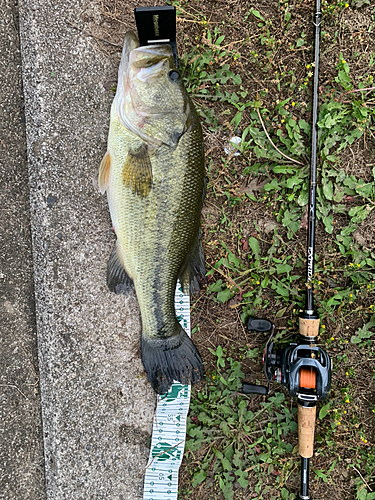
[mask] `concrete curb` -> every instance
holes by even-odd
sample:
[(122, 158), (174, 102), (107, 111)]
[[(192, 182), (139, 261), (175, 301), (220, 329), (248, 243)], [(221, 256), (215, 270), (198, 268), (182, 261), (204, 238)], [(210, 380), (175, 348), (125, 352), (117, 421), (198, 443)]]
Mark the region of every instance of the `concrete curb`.
[(0, 0), (0, 64), (2, 79), (0, 90), (0, 302), (0, 499), (45, 500), (44, 467), (36, 335), (31, 244), (29, 198), (21, 67), (17, 8), (15, 0)]
[(87, 37), (73, 27), (82, 8), (81, 1), (20, 0), (20, 28), (27, 134), (36, 307), (47, 492), (47, 500), (79, 500), (100, 499), (136, 500), (142, 498), (143, 472), (147, 462), (150, 432), (155, 403), (155, 396), (145, 377), (140, 358), (140, 323), (136, 299), (112, 295), (106, 288), (105, 277), (106, 263), (114, 243), (106, 200), (94, 187), (98, 166), (106, 148), (111, 96), (104, 90), (103, 82), (114, 78), (117, 70), (108, 64)]

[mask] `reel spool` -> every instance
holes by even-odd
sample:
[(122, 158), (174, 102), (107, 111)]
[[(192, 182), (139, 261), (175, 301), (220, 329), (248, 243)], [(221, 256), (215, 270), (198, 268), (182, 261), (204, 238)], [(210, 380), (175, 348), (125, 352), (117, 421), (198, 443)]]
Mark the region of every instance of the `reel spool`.
[(300, 371), (300, 383), (299, 381), (300, 388), (311, 389), (316, 389), (316, 374), (313, 368), (307, 369), (309, 368), (301, 368)]

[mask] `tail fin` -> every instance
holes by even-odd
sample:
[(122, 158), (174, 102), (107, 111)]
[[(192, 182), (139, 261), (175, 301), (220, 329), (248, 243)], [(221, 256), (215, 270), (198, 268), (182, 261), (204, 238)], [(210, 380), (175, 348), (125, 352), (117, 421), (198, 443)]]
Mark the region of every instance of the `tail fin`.
[(182, 328), (180, 328), (180, 333), (171, 337), (159, 338), (153, 338), (142, 336), (142, 361), (149, 380), (154, 390), (159, 394), (163, 394), (167, 392), (174, 381), (178, 381), (182, 384), (190, 384), (198, 382), (203, 378), (204, 372), (203, 364), (200, 356), (193, 342)]

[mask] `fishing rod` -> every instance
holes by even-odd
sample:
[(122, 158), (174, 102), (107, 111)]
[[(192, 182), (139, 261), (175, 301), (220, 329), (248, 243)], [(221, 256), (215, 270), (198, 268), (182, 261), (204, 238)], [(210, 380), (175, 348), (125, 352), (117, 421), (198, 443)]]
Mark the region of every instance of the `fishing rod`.
[(305, 309), (299, 316), (299, 339), (297, 343), (291, 343), (281, 349), (274, 349), (273, 338), (275, 327), (271, 322), (265, 319), (250, 317), (247, 323), (248, 331), (271, 332), (264, 351), (264, 371), (268, 384), (264, 386), (244, 383), (242, 389), (243, 394), (252, 393), (266, 395), (270, 393), (270, 380), (275, 380), (285, 386), (292, 397), (297, 397), (298, 405), (298, 430), (299, 452), (301, 459), (301, 481), (300, 490), (297, 496), (297, 500), (310, 500), (309, 491), (309, 462), (313, 451), (317, 401), (327, 399), (331, 384), (331, 361), (329, 356), (317, 343), (320, 319), (314, 308), (314, 287), (313, 283), (314, 267), (316, 216), (317, 158), (318, 91), (321, 20), (321, 0), (316, 0), (314, 16), (314, 71), (312, 105), (312, 126), (308, 215), (307, 253), (305, 301)]

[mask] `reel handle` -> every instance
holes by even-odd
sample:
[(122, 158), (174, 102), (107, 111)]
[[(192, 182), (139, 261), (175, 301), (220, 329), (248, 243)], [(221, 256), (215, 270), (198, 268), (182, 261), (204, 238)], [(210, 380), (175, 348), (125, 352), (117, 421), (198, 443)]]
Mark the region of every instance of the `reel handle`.
[(299, 453), (301, 457), (306, 458), (310, 458), (313, 456), (314, 440), (315, 427), (316, 417), (316, 404), (313, 406), (307, 406), (302, 404), (298, 401), (298, 433)]
[(269, 388), (265, 386), (253, 384), (251, 384), (244, 382), (246, 383), (243, 383), (241, 392), (244, 394), (251, 394), (268, 395), (269, 391)]

